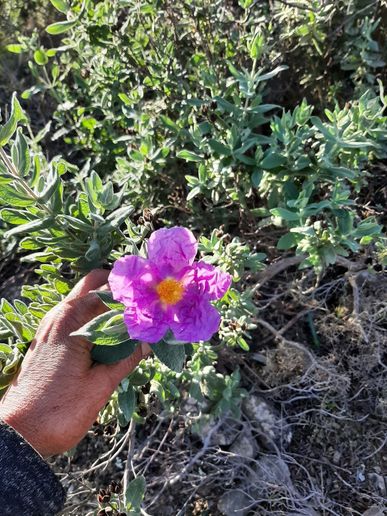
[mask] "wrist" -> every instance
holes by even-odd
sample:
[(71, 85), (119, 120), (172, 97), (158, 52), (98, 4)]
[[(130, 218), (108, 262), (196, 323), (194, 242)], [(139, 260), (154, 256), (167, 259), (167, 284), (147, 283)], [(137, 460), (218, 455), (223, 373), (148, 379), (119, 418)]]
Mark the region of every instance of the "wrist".
[(49, 456), (49, 453), (41, 438), (41, 434), (33, 424), (27, 413), (27, 410), (20, 413), (17, 408), (10, 406), (3, 399), (0, 403), (0, 419), (9, 426), (13, 428), (33, 449), (43, 457)]

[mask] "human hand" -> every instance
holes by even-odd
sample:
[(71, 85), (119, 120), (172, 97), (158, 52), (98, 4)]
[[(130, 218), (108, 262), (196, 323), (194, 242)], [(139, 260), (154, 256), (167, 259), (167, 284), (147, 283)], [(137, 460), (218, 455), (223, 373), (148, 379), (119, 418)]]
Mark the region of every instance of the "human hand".
[(93, 318), (107, 310), (96, 294), (90, 291), (98, 289), (106, 283), (110, 271), (101, 270), (92, 271), (76, 285), (70, 294), (44, 317), (23, 362), (19, 373), (10, 386), (0, 402), (0, 418), (16, 430), (43, 456), (47, 456), (63, 452), (75, 446), (87, 432), (121, 380), (134, 369), (137, 365), (150, 351), (149, 345), (143, 344), (129, 357), (113, 365), (93, 364), (90, 353), (92, 345), (82, 337), (69, 336)]

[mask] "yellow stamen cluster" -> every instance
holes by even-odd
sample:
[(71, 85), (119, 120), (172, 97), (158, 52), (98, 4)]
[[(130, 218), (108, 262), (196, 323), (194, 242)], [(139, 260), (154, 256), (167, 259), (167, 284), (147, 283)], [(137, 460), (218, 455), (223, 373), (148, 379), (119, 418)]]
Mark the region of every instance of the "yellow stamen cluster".
[(157, 285), (156, 290), (161, 302), (166, 305), (173, 305), (177, 303), (182, 299), (184, 290), (182, 283), (176, 280), (171, 278), (167, 278), (162, 281)]

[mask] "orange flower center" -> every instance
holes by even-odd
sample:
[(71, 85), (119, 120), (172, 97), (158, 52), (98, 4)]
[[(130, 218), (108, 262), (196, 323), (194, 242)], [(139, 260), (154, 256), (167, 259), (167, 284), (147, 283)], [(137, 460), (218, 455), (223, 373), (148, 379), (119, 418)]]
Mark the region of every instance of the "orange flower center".
[(176, 280), (171, 278), (167, 278), (162, 281), (157, 285), (156, 290), (162, 303), (169, 305), (173, 305), (177, 303), (182, 299), (184, 290), (182, 283)]

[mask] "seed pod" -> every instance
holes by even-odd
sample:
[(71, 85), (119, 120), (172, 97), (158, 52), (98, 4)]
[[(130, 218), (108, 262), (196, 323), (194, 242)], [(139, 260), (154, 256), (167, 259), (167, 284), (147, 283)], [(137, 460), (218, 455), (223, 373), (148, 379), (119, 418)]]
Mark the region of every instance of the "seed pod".
[(101, 490), (98, 495), (98, 502), (101, 504), (107, 503), (109, 502), (111, 497), (109, 493), (107, 491), (103, 490)]
[(145, 221), (150, 222), (153, 220), (153, 215), (150, 209), (146, 208), (143, 211), (143, 217)]
[(120, 494), (122, 491), (122, 486), (119, 482), (113, 481), (112, 481), (109, 487), (110, 492), (116, 494)]
[(105, 427), (104, 432), (107, 435), (113, 435), (114, 433), (114, 429), (113, 425), (110, 425), (110, 424)]

